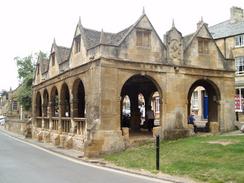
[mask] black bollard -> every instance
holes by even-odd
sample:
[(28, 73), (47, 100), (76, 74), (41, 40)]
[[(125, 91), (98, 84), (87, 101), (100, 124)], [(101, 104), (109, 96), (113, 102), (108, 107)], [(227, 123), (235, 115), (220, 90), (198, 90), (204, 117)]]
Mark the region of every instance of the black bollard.
[(237, 111), (236, 114), (236, 121), (239, 121), (239, 115)]
[(160, 166), (160, 162), (159, 160), (160, 156), (159, 158), (160, 148), (160, 139), (158, 134), (156, 137), (156, 170), (159, 170)]

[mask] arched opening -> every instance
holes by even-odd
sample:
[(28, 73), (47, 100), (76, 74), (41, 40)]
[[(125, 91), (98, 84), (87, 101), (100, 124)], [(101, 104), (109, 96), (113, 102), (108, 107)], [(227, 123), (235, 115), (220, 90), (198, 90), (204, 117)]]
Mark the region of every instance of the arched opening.
[[(197, 132), (201, 131), (202, 132), (209, 132), (210, 130), (210, 123), (213, 122), (219, 122), (219, 116), (218, 118), (219, 111), (219, 107), (218, 102), (220, 99), (220, 94), (219, 90), (215, 84), (209, 80), (199, 80), (195, 82), (194, 82), (191, 87), (188, 93), (188, 116), (193, 116), (194, 120), (194, 131)], [(192, 123), (191, 120), (188, 120), (188, 123)]]
[(37, 117), (41, 117), (42, 115), (42, 101), (40, 92), (37, 92), (36, 99), (36, 115)]
[(48, 108), (49, 96), (47, 91), (45, 88), (43, 95), (43, 113), (44, 117), (47, 117), (48, 115)]
[(59, 115), (59, 102), (58, 91), (56, 87), (53, 87), (51, 91), (51, 116), (54, 117), (58, 117)]
[(73, 115), (74, 117), (83, 118), (85, 117), (85, 91), (84, 86), (81, 80), (79, 79), (78, 79), (74, 82), (73, 89)]
[(66, 83), (64, 83), (61, 88), (61, 93), (60, 97), (61, 103), (61, 117), (70, 117), (70, 96), (68, 87)]
[[(152, 127), (157, 125), (153, 122), (154, 120), (155, 121), (155, 115), (156, 117), (155, 111), (152, 111), (153, 109), (151, 100), (154, 93), (156, 92), (160, 93), (158, 87), (155, 83), (150, 77), (146, 76), (138, 75), (134, 75), (125, 82), (122, 88), (121, 93), (121, 103), (124, 105), (121, 105), (121, 126), (124, 127), (128, 127), (129, 129), (130, 135), (141, 133), (144, 133), (151, 134)], [(154, 114), (150, 115), (154, 118), (153, 120), (149, 120), (147, 116), (148, 116), (150, 110)], [(127, 123), (123, 122), (127, 114), (130, 114)], [(161, 110), (159, 108), (158, 115), (158, 119), (160, 119), (160, 112)], [(127, 102), (127, 108), (124, 108), (124, 107)], [(148, 121), (153, 121), (151, 125), (148, 123), (151, 123), (151, 122)], [(160, 99), (160, 95), (158, 95), (158, 99)], [(129, 105), (130, 109), (127, 109)], [(126, 113), (125, 112), (125, 111), (130, 111)]]

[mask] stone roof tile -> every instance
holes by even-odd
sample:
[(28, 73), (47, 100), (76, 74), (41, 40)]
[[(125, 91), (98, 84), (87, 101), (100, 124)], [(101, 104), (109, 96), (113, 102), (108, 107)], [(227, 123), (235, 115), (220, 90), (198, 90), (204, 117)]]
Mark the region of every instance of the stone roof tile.
[(70, 52), (70, 49), (65, 47), (59, 46), (57, 46), (57, 49), (59, 50), (57, 50), (60, 57), (58, 60), (59, 65), (60, 64), (68, 60)]
[(212, 35), (214, 39), (225, 38), (223, 37), (228, 37), (244, 33), (244, 20), (240, 21), (237, 21), (233, 22), (232, 20), (228, 20), (223, 22), (210, 27), (209, 26), (209, 30)]
[[(131, 26), (117, 33), (113, 33), (103, 32), (104, 39), (103, 40), (103, 44), (111, 45), (116, 46), (119, 44), (119, 43), (124, 37), (128, 32), (130, 30)], [(88, 47), (88, 49), (93, 47), (99, 44), (100, 44), (100, 40), (101, 32), (99, 31), (94, 30), (86, 28), (84, 28), (85, 36), (86, 36), (86, 40)]]

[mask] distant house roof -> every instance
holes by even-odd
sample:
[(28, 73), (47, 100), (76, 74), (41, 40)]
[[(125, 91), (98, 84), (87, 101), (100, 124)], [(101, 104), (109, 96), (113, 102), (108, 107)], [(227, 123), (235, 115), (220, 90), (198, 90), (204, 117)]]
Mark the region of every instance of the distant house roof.
[(212, 35), (214, 39), (225, 38), (223, 37), (228, 37), (244, 33), (244, 20), (240, 21), (237, 21), (233, 22), (233, 20), (228, 20), (223, 22), (210, 27), (209, 26), (209, 30)]

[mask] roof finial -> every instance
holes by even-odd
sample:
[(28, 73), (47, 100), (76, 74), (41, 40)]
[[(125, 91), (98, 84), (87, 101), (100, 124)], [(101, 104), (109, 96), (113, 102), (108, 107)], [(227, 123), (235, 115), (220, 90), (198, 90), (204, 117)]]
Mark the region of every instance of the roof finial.
[(201, 15), (201, 19), (197, 24), (197, 28), (198, 30), (201, 26), (202, 28), (203, 23), (204, 25), (203, 18)]
[(79, 18), (78, 25), (82, 27), (81, 20), (81, 16), (79, 16)]
[(100, 44), (105, 43), (105, 36), (102, 28), (100, 36)]
[(53, 43), (54, 44), (56, 45), (56, 40), (54, 36)]
[(79, 16), (79, 19), (78, 24), (81, 25), (81, 16)]
[(145, 9), (143, 5), (143, 9), (142, 14), (145, 15)]
[(175, 28), (174, 18), (172, 21), (172, 28)]

